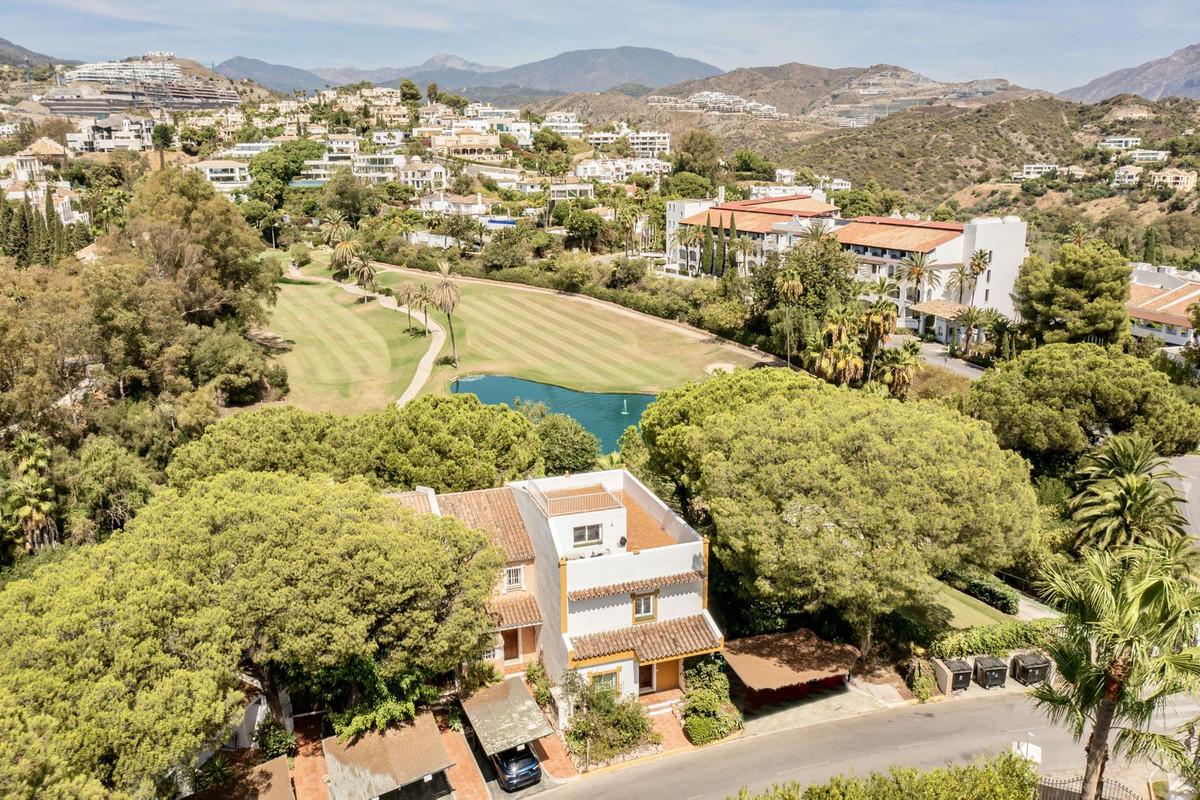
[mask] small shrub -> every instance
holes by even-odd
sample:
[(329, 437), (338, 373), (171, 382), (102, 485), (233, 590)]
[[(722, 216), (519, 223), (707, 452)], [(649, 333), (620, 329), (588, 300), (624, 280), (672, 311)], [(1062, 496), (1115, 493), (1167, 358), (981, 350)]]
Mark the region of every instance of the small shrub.
[(462, 682), (463, 692), (468, 695), (479, 689), (496, 683), (501, 680), (501, 675), (493, 663), (486, 661), (476, 661), (467, 665)]
[(198, 792), (212, 789), (223, 786), (233, 778), (234, 772), (232, 765), (220, 754), (216, 754), (207, 761), (194, 773), (193, 782), (193, 788)]
[(909, 665), (907, 680), (907, 684), (914, 696), (920, 704), (924, 704), (932, 698), (936, 685), (936, 681), (932, 663), (924, 658), (914, 656)]
[(297, 267), (302, 267), (311, 263), (311, 251), (308, 246), (300, 242), (296, 242), (290, 246), (288, 252), (291, 259)]
[(544, 667), (539, 661), (527, 665), (525, 675), (527, 683), (530, 685), (535, 702), (544, 709), (550, 705), (552, 698), (550, 683)]
[(584, 680), (573, 670), (564, 675), (563, 688), (572, 705), (571, 723), (564, 735), (568, 750), (587, 765), (608, 760), (630, 752), (644, 745), (661, 743), (661, 737), (654, 729), (643, 705), (635, 698), (618, 699), (615, 692)]
[(689, 741), (700, 746), (726, 737), (743, 726), (741, 714), (731, 701), (729, 680), (722, 667), (723, 661), (715, 656), (698, 660), (685, 671), (686, 689), (683, 700), (683, 730)]
[(296, 736), (291, 733), (272, 716), (269, 715), (258, 723), (253, 737), (265, 761), (282, 755), (293, 755), (296, 749)]

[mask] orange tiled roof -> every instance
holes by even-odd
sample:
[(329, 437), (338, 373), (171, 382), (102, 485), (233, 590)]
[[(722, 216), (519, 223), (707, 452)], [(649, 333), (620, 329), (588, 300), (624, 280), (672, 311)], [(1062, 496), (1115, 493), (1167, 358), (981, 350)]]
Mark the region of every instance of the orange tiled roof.
[(1130, 299), (1125, 304), (1130, 316), (1142, 320), (1191, 328), (1191, 322), (1188, 316), (1188, 309), (1194, 304), (1200, 302), (1200, 284), (1190, 281), (1182, 286), (1171, 289), (1135, 284), (1130, 285)]
[(622, 594), (644, 592), (662, 587), (702, 580), (701, 572), (690, 570), (686, 572), (588, 588), (569, 592), (568, 596), (571, 601), (578, 601)]
[(515, 592), (508, 594), (494, 596), (488, 600), (487, 607), (496, 623), (497, 629), (504, 630), (542, 623), (542, 615), (535, 596), (529, 592)]
[(386, 495), (404, 507), (420, 513), (431, 513), (432, 510), (426, 493), (419, 491), (402, 492), (390, 493)]
[(438, 506), (443, 515), (455, 517), (473, 528), (482, 530), (490, 534), (494, 543), (504, 551), (508, 562), (528, 561), (534, 559), (534, 549), (511, 490), (507, 488), (499, 488), (438, 495)]
[(722, 645), (721, 639), (714, 635), (706, 619), (702, 614), (661, 622), (649, 623), (572, 638), (572, 654), (575, 659), (599, 658), (632, 650), (640, 663), (716, 651)]
[(963, 224), (907, 220), (885, 217), (858, 217), (836, 231), (837, 239), (843, 244), (890, 249), (912, 252), (930, 252), (940, 245), (953, 240), (962, 234)]
[(910, 309), (919, 313), (928, 314), (946, 320), (953, 320), (966, 306), (952, 301), (941, 299), (934, 299), (911, 305)]

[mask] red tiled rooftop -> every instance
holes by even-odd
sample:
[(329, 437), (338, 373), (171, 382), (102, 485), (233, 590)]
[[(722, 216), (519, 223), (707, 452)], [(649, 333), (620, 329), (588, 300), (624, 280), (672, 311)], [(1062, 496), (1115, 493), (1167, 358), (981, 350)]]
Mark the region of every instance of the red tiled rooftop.
[(646, 662), (716, 651), (721, 645), (721, 639), (714, 635), (704, 615), (696, 615), (661, 622), (645, 623), (624, 628), (575, 637), (571, 638), (573, 658), (581, 660), (609, 656), (632, 651), (639, 662)]
[(455, 517), (470, 527), (485, 531), (491, 535), (494, 543), (504, 551), (508, 562), (528, 561), (534, 559), (534, 549), (511, 490), (506, 487), (500, 488), (438, 495), (438, 505), (442, 515)]

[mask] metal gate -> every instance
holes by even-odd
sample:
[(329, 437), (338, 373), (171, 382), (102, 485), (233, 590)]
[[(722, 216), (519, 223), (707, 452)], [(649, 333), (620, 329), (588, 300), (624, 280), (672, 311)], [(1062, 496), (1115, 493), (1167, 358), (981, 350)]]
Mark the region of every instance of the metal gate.
[[(1082, 777), (1062, 779), (1040, 779), (1038, 785), (1038, 800), (1079, 800), (1081, 795)], [(1145, 800), (1145, 795), (1137, 793), (1117, 781), (1105, 780), (1102, 785), (1098, 797), (1102, 800)]]

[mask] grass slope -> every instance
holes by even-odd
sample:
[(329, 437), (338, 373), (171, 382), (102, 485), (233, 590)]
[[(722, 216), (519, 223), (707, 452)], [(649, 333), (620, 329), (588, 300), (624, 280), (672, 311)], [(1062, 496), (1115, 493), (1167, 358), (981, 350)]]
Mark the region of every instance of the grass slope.
[[(446, 391), (457, 375), (500, 374), (559, 385), (578, 390), (605, 392), (656, 392), (705, 376), (704, 368), (712, 363), (753, 364), (753, 358), (709, 340), (700, 341), (661, 325), (565, 295), (540, 294), (502, 285), (460, 283), (462, 299), (453, 319), (460, 361), (459, 367), (443, 366), (436, 368), (427, 391)], [(392, 272), (380, 272), (379, 284), (393, 288), (418, 279)], [(445, 316), (436, 312), (436, 320), (445, 327)]]
[(418, 362), (428, 347), (428, 339), (405, 333), (405, 318), (372, 302), (364, 304), (339, 288), (326, 284), (282, 283), (270, 325), (271, 330), (294, 343), (293, 349), (279, 357), (289, 374), (290, 393), (287, 401), (305, 410), (356, 413), (382, 408), (397, 398), (409, 384)]

